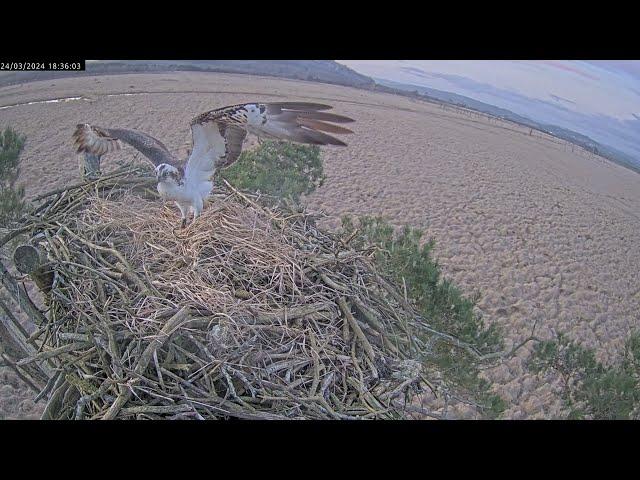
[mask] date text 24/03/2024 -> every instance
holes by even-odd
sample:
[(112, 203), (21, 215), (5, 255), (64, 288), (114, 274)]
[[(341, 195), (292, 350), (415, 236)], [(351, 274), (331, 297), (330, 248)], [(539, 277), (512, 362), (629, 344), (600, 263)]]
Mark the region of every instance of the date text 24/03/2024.
[(75, 71), (85, 71), (85, 61), (46, 61), (42, 62), (38, 61), (27, 61), (23, 62), (17, 61), (0, 61), (0, 71), (54, 71), (58, 70)]

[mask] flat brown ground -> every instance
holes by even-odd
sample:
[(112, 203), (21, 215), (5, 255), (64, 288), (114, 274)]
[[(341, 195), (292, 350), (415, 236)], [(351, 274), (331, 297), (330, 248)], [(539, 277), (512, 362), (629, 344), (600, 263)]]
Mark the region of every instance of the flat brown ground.
[[(196, 73), (103, 76), (37, 82), (0, 89), (0, 106), (81, 95), (89, 100), (24, 105), (0, 109), (0, 129), (10, 125), (28, 136), (20, 175), (29, 197), (78, 180), (78, 166), (69, 138), (77, 122), (140, 129), (162, 140), (170, 150), (184, 156), (190, 144), (189, 120), (197, 114), (220, 106), (248, 101), (307, 100), (334, 104), (336, 112), (356, 118), (348, 148), (325, 148), (324, 157), (327, 182), (306, 200), (312, 209), (321, 209), (332, 216), (331, 225), (344, 213), (384, 215), (397, 224), (407, 223), (424, 228), (437, 241), (436, 254), (444, 270), (467, 294), (481, 293), (478, 309), (487, 321), (503, 326), (509, 344), (526, 337), (537, 321), (537, 336), (548, 337), (555, 331), (565, 331), (584, 344), (597, 348), (604, 359), (613, 359), (631, 328), (639, 326), (640, 315), (640, 175), (556, 139), (513, 124), (397, 96), (328, 85), (240, 75)], [(526, 373), (524, 362), (532, 350), (530, 345), (508, 362), (486, 373), (509, 405), (506, 418), (554, 418), (560, 413), (555, 382)], [(24, 402), (25, 391), (6, 371), (0, 378), (0, 417), (34, 416), (38, 407)], [(140, 155), (127, 148), (105, 161), (114, 168), (118, 161)], [(142, 93), (137, 95), (109, 96), (124, 93)]]

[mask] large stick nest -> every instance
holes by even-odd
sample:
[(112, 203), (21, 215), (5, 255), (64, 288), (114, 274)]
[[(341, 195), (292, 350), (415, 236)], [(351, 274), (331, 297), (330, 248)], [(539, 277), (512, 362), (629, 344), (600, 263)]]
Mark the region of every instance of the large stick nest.
[(349, 240), (318, 229), (308, 213), (267, 208), (260, 200), (227, 187), (224, 193), (214, 195), (200, 218), (181, 231), (176, 208), (153, 198), (149, 179), (115, 176), (47, 195), (23, 231), (31, 236), (30, 243), (43, 253), (54, 280), (46, 299), (46, 311), (29, 341), (38, 351), (16, 363), (21, 368), (44, 362), (52, 373), (44, 390), (48, 399), (44, 418), (68, 419), (185, 418), (308, 419), (405, 418), (417, 410), (414, 399), (438, 374), (427, 366), (432, 330), (420, 319), (401, 293), (378, 273), (370, 260), (371, 252), (350, 249)]

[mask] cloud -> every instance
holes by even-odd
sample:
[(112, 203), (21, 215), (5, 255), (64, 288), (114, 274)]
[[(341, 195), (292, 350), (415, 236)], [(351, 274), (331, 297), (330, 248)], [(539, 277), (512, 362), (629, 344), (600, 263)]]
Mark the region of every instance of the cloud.
[(622, 73), (637, 80), (640, 80), (640, 61), (634, 60), (597, 60), (593, 61), (586, 61), (585, 63), (589, 64), (618, 75)]
[(600, 80), (600, 78), (591, 74), (587, 73), (585, 70), (581, 69), (576, 65), (560, 61), (556, 61), (552, 60), (551, 61), (543, 60), (536, 60), (536, 62), (555, 68), (565, 71), (570, 72), (588, 79), (596, 80)]
[(564, 102), (569, 103), (575, 105), (575, 102), (563, 98), (555, 95), (554, 94), (550, 94), (550, 97), (555, 100), (559, 102)]
[(595, 140), (640, 157), (640, 118), (636, 112), (640, 111), (640, 62), (620, 61), (409, 61), (353, 61), (344, 63), (362, 73), (403, 83), (418, 85), (455, 93), (506, 109), (537, 121), (556, 125), (590, 136)]
[(400, 70), (412, 75), (415, 75), (420, 77), (429, 78), (435, 78), (436, 76), (429, 73), (421, 69), (413, 67), (401, 67)]

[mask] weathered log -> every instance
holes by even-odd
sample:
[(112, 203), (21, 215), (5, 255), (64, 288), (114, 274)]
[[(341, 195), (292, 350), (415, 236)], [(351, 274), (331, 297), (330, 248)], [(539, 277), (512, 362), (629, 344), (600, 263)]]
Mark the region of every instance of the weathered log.
[(7, 291), (18, 305), (22, 311), (30, 317), (34, 323), (40, 325), (46, 323), (47, 319), (43, 313), (36, 306), (30, 298), (23, 285), (19, 284), (15, 279), (8, 271), (2, 262), (0, 262), (0, 281)]
[(29, 275), (29, 276), (43, 293), (48, 294), (53, 286), (54, 274), (44, 257), (36, 248), (30, 245), (20, 245), (14, 252), (13, 260), (17, 270), (21, 273)]

